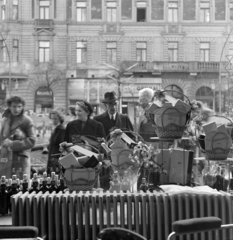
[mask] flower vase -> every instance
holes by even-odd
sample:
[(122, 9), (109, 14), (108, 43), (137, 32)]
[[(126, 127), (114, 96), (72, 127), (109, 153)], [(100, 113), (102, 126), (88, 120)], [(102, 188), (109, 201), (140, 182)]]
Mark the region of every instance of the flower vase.
[(133, 181), (135, 182), (131, 182), (131, 192), (137, 192), (137, 181)]

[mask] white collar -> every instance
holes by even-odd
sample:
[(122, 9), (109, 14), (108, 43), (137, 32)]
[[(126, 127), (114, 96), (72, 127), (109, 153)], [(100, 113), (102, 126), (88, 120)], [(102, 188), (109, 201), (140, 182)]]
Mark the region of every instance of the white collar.
[(118, 113), (112, 114), (107, 113), (109, 114), (109, 118), (111, 119), (112, 115), (115, 122), (116, 119), (116, 114)]

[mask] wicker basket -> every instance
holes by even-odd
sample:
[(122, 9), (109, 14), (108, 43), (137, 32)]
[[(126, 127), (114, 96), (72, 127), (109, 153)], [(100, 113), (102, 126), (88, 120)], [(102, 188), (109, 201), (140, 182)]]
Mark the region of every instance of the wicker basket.
[(205, 150), (204, 154), (207, 161), (208, 160), (215, 160), (219, 161), (226, 160), (230, 151), (230, 149), (215, 149), (211, 150)]
[[(185, 113), (186, 118), (186, 122), (184, 126), (182, 126), (172, 123), (166, 126), (158, 127), (160, 126), (157, 126), (154, 120), (154, 114), (150, 114), (150, 119), (155, 126), (156, 128), (156, 133), (160, 139), (171, 139), (173, 140), (182, 138), (184, 132), (186, 127), (190, 120), (191, 109), (186, 115)], [(188, 97), (182, 93), (174, 90), (166, 90), (161, 92), (161, 93), (170, 92), (176, 92), (183, 95), (183, 96), (187, 98), (189, 105), (191, 105), (191, 103)], [(162, 115), (162, 119), (163, 118), (164, 112), (166, 111), (164, 111)], [(163, 125), (163, 121), (162, 120), (162, 125)], [(183, 114), (178, 113), (181, 115)], [(174, 109), (175, 111), (175, 108)], [(184, 114), (183, 115), (184, 117)]]
[[(64, 171), (61, 171), (61, 176), (64, 180), (65, 184), (66, 184), (70, 191), (90, 191), (95, 187), (99, 187), (99, 175), (101, 171), (102, 165), (102, 163), (101, 163), (94, 169), (95, 171), (95, 176), (94, 180), (87, 181), (89, 180), (80, 178), (73, 181), (67, 180), (63, 172)], [(88, 145), (88, 147), (93, 149), (99, 153), (97, 154), (100, 154), (99, 150), (95, 147), (91, 145)], [(87, 171), (86, 168), (80, 168), (80, 170)], [(84, 144), (76, 144), (83, 147), (86, 145)], [(72, 169), (68, 169), (66, 170), (70, 170)], [(62, 169), (62, 165), (61, 168)]]
[[(97, 168), (95, 168), (95, 179), (91, 181), (89, 181), (85, 179), (80, 178), (73, 181), (68, 181), (65, 177), (63, 173), (61, 173), (62, 176), (66, 185), (69, 189), (71, 191), (91, 191), (94, 187), (98, 187), (98, 177), (101, 170), (101, 166)], [(83, 170), (85, 170), (84, 168)]]

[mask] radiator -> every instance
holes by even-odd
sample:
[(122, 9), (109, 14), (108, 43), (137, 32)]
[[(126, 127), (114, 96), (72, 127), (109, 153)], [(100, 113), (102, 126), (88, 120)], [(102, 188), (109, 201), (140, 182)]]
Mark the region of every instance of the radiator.
[[(67, 192), (64, 194), (60, 193), (44, 194), (27, 193), (14, 195), (11, 200), (12, 204), (12, 221), (14, 226), (34, 226), (38, 227), (40, 236), (50, 240), (73, 240), (77, 239), (82, 240), (96, 239), (98, 232), (102, 229), (108, 227), (120, 227), (129, 229), (135, 231), (148, 239), (155, 240), (165, 240), (172, 230), (172, 222), (182, 219), (186, 219), (195, 217), (216, 216), (222, 219), (223, 224), (233, 223), (233, 197), (229, 194), (217, 195), (184, 194), (186, 193), (171, 195), (156, 192), (138, 193), (97, 193)], [(199, 234), (199, 233), (181, 237), (178, 239), (185, 240), (233, 240), (233, 230), (226, 230), (224, 231), (215, 231)]]

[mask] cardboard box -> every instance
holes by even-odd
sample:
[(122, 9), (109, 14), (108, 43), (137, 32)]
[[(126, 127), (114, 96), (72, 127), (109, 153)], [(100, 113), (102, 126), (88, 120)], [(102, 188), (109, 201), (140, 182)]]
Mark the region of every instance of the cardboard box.
[(157, 156), (156, 160), (159, 165), (163, 165), (164, 170), (168, 171), (167, 172), (167, 174), (160, 174), (160, 182), (161, 184), (165, 184), (169, 183), (169, 176), (171, 161), (171, 154), (170, 150), (166, 149), (161, 149), (160, 153)]
[(60, 164), (66, 169), (73, 168), (73, 167), (75, 168), (82, 167), (81, 165), (73, 153), (69, 153), (69, 154), (59, 159)]

